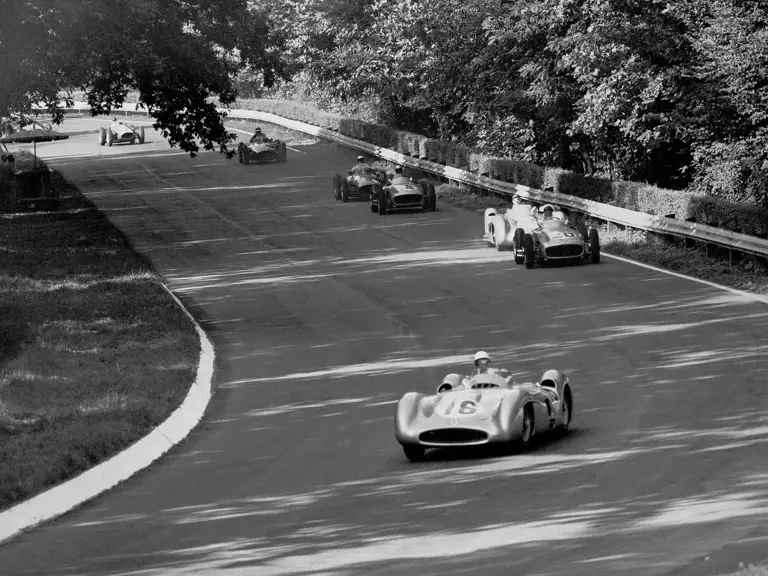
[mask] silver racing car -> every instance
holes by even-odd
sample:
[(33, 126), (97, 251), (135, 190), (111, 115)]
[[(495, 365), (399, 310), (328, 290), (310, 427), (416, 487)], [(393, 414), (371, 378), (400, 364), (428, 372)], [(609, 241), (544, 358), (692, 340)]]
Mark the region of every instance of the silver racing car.
[(549, 431), (567, 431), (573, 418), (573, 394), (570, 381), (566, 374), (557, 370), (546, 370), (539, 382), (514, 383), (508, 371), (492, 368), (483, 368), (474, 370), (469, 378), (454, 373), (446, 376), (434, 395), (412, 392), (406, 393), (398, 403), (395, 418), (395, 435), (409, 461), (422, 460), (427, 448), (474, 446), (501, 444), (517, 450), (526, 449), (534, 437)]
[(132, 144), (137, 140), (142, 145), (145, 141), (145, 129), (143, 126), (139, 127), (119, 121), (114, 117), (112, 123), (108, 128), (100, 127), (98, 135), (98, 141), (101, 146), (107, 145), (111, 147), (113, 144), (126, 143)]
[(414, 183), (411, 178), (402, 175), (396, 174), (387, 185), (381, 188), (378, 194), (371, 196), (371, 211), (384, 215), (389, 212), (409, 210), (436, 211), (436, 194), (434, 185), (423, 180), (418, 183)]

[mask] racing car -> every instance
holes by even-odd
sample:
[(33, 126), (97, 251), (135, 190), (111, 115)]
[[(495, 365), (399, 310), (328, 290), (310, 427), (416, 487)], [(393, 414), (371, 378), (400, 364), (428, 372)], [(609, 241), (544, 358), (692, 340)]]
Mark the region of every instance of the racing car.
[(335, 174), (333, 181), (333, 190), (335, 199), (347, 202), (351, 199), (370, 198), (380, 193), (381, 188), (386, 184), (387, 175), (385, 171), (372, 168), (368, 169), (352, 169), (347, 172), (347, 177), (343, 178), (340, 174)]
[(122, 122), (117, 120), (117, 117), (113, 117), (113, 121), (108, 128), (100, 127), (98, 135), (99, 144), (102, 146), (106, 145), (111, 147), (113, 144), (126, 143), (133, 144), (137, 139), (141, 145), (145, 142), (145, 130), (143, 126), (138, 128), (136, 126)]
[(576, 227), (570, 226), (563, 212), (548, 204), (538, 210), (526, 203), (518, 203), (502, 214), (494, 208), (486, 208), (484, 215), (484, 240), (499, 250), (512, 249), (515, 254), (515, 263), (525, 264), (527, 268), (533, 268), (537, 262), (570, 261), (600, 263), (600, 247), (598, 231), (594, 228), (588, 228), (581, 222)]
[(448, 374), (438, 387), (435, 396), (416, 392), (408, 392), (398, 402), (395, 418), (395, 436), (409, 461), (417, 461), (423, 458), (428, 448), (500, 445), (518, 452), (528, 448), (533, 438), (552, 431), (568, 432), (573, 416), (573, 392), (568, 376), (563, 372), (551, 369), (544, 372), (539, 382), (514, 383), (507, 370), (481, 368), (474, 370), (468, 378), (459, 374)]
[(384, 215), (388, 212), (395, 211), (411, 210), (436, 211), (436, 195), (434, 185), (422, 179), (417, 185), (413, 183), (412, 178), (396, 175), (388, 184), (381, 188), (378, 194), (371, 196), (371, 211)]
[(247, 165), (251, 162), (265, 163), (272, 161), (279, 163), (287, 162), (287, 148), (286, 143), (278, 139), (261, 142), (251, 142), (247, 144), (243, 142), (238, 143), (238, 163)]

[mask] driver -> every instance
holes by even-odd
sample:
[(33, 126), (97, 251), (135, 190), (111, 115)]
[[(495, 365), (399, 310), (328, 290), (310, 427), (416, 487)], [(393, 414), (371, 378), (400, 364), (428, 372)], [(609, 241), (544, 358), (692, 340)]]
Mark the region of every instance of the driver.
[(480, 373), (484, 373), (488, 371), (492, 366), (492, 362), (490, 357), (487, 352), (483, 351), (478, 351), (474, 357), (475, 372)]
[(548, 220), (553, 218), (554, 208), (551, 204), (546, 204), (540, 210), (543, 215), (544, 220)]
[(411, 180), (403, 174), (403, 169), (400, 165), (395, 168), (395, 174), (391, 181), (392, 184), (400, 184), (407, 183)]
[(256, 127), (253, 134), (250, 139), (250, 143), (262, 144), (271, 141), (262, 131), (260, 127)]
[(357, 158), (357, 164), (349, 172), (359, 173), (368, 172), (372, 170), (370, 165), (365, 162), (365, 158), (360, 154)]

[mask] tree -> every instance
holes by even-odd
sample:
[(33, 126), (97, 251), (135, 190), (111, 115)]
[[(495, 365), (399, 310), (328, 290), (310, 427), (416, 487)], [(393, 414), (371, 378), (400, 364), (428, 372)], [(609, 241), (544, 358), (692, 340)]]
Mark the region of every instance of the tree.
[(80, 89), (85, 91), (93, 114), (102, 114), (122, 105), (128, 92), (134, 90), (139, 92), (139, 106), (146, 108), (155, 118), (155, 125), (170, 142), (194, 156), (200, 149), (213, 150), (217, 144), (224, 152), (232, 138), (223, 125), (223, 115), (216, 110), (215, 99), (225, 107), (235, 101), (236, 93), (233, 82), (236, 73), (248, 67), (262, 71), (265, 85), (270, 85), (281, 72), (278, 41), (268, 27), (264, 11), (246, 0), (231, 0), (225, 3), (207, 0), (0, 0), (0, 72), (4, 89), (0, 94), (0, 117), (12, 113), (28, 113), (36, 103), (45, 103), (57, 123), (62, 119), (58, 95)]

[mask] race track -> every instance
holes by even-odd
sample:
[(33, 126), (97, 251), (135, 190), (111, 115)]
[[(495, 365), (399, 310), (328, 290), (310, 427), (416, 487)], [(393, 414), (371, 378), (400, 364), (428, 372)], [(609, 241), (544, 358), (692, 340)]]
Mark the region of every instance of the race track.
[[(183, 445), (153, 467), (88, 505), (0, 547), (2, 576), (42, 574), (55, 576), (215, 574), (228, 576), (475, 575), (664, 575), (681, 569), (705, 576), (742, 558), (725, 544), (758, 537), (768, 552), (768, 467), (768, 306), (729, 292), (607, 258), (595, 266), (526, 270), (481, 242), (482, 216), (439, 203), (437, 213), (373, 215), (366, 204), (335, 202), (331, 189), (332, 176), (354, 164), (354, 153), (328, 143), (293, 147), (287, 164), (243, 166), (214, 152), (191, 159), (150, 131), (147, 144), (99, 148), (94, 134), (38, 146), (38, 153), (77, 184), (152, 260), (209, 333), (217, 351), (216, 395), (203, 425)], [(460, 453), (435, 453), (424, 463), (408, 464), (393, 436), (394, 404), (406, 390), (432, 391), (446, 372), (470, 370), (472, 352), (487, 349), (497, 364), (533, 381), (549, 366), (567, 371), (575, 387), (575, 419), (571, 435), (521, 456), (466, 457)], [(67, 121), (67, 130), (98, 126), (92, 121)]]

